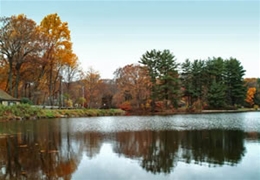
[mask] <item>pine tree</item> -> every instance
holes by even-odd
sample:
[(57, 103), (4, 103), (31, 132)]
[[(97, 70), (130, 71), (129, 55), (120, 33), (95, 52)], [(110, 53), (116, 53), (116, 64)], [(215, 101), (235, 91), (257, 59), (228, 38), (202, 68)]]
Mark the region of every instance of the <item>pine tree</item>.
[(164, 50), (159, 58), (158, 64), (159, 80), (158, 93), (159, 91), (160, 99), (165, 102), (165, 107), (168, 108), (169, 103), (170, 103), (176, 107), (177, 107), (178, 103), (179, 85), (178, 73), (177, 69), (178, 65), (176, 62), (175, 56), (168, 50)]
[(245, 73), (245, 70), (244, 70), (242, 65), (241, 64), (238, 60), (234, 58), (231, 58), (225, 61), (225, 76), (226, 94), (226, 98), (227, 104), (233, 106), (237, 104), (242, 104), (244, 101), (246, 94), (246, 87), (244, 86), (243, 77)]
[(186, 59), (184, 63), (181, 64), (181, 67), (182, 71), (180, 75), (181, 86), (183, 90), (183, 96), (187, 99), (188, 107), (192, 107), (191, 106), (193, 102), (192, 100), (193, 96), (192, 77), (193, 79), (192, 68), (192, 62), (188, 59)]
[(147, 67), (149, 73), (151, 84), (151, 100), (152, 100), (151, 104), (152, 112), (156, 111), (155, 110), (155, 102), (157, 98), (157, 94), (156, 90), (157, 88), (156, 83), (156, 79), (157, 79), (159, 74), (157, 68), (158, 58), (162, 52), (154, 50), (148, 51), (144, 54), (142, 56), (139, 62), (140, 63)]
[(225, 87), (223, 83), (224, 82), (216, 82), (216, 80), (215, 79), (209, 89), (208, 96), (207, 94), (208, 102), (208, 103), (211, 108), (217, 109), (225, 107)]
[(178, 103), (179, 85), (178, 76), (178, 70), (177, 72), (178, 65), (176, 62), (175, 56), (168, 50), (160, 51), (153, 50), (149, 52), (147, 52), (142, 56), (141, 60), (138, 62), (146, 66), (148, 69), (152, 84), (151, 92), (152, 106), (152, 111), (156, 110), (155, 109), (155, 101), (158, 100), (163, 100), (165, 103), (165, 105), (167, 108), (169, 104), (173, 104), (176, 108)]

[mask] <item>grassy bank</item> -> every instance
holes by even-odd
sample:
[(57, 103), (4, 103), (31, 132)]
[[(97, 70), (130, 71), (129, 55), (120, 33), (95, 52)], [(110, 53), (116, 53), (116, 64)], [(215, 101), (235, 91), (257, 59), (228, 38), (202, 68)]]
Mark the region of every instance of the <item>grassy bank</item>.
[(31, 106), (27, 104), (23, 104), (19, 105), (9, 106), (4, 106), (0, 105), (0, 120), (3, 121), (14, 120), (35, 119), (52, 118), (73, 117), (81, 117), (102, 116), (116, 116), (123, 115), (126, 113), (122, 110), (118, 109), (43, 109)]

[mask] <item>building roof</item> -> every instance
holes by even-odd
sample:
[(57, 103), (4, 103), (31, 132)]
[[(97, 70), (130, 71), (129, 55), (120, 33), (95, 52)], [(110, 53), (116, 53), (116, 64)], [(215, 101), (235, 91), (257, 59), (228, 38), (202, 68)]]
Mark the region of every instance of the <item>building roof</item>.
[(13, 97), (4, 91), (0, 89), (0, 100), (13, 101), (19, 101), (19, 99)]

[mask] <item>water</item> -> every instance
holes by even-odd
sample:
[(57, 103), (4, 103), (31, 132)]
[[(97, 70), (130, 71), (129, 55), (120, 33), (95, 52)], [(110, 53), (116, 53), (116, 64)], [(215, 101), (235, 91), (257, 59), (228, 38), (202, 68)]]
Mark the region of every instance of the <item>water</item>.
[(73, 179), (77, 180), (84, 179), (145, 179), (153, 180), (174, 179), (260, 179), (260, 112), (251, 112), (248, 113), (214, 114), (194, 115), (148, 116), (104, 117), (59, 119), (0, 123), (0, 179)]

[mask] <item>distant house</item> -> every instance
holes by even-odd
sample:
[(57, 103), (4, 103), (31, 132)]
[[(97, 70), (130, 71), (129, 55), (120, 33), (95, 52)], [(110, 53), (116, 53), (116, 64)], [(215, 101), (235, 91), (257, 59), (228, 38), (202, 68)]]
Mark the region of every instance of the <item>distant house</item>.
[(8, 94), (4, 91), (0, 89), (0, 104), (8, 106), (10, 105), (19, 104), (20, 102), (20, 100), (19, 99), (15, 98)]

